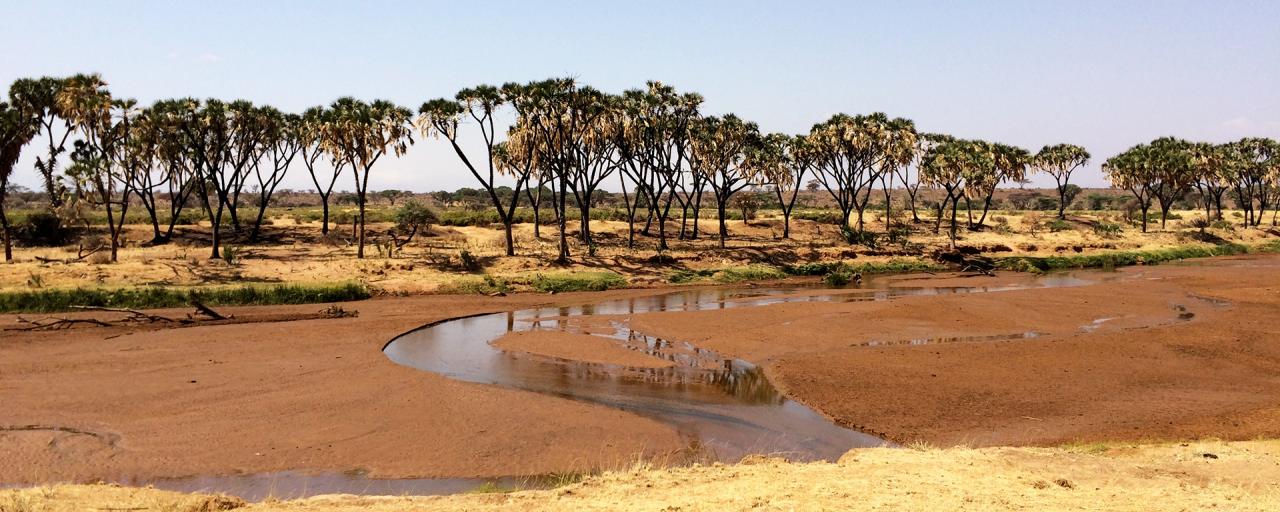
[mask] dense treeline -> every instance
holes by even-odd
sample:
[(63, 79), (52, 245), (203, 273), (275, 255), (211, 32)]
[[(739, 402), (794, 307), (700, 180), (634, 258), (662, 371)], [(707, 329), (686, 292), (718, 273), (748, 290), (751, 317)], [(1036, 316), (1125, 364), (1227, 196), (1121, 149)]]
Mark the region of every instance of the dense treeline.
[[(156, 244), (169, 241), (184, 210), (195, 209), (212, 223), (211, 255), (217, 258), (225, 227), (258, 238), (267, 208), (287, 172), (300, 167), (307, 170), (321, 200), (323, 230), (328, 233), (330, 204), (338, 181), (351, 180), (358, 212), (353, 224), (358, 256), (363, 258), (371, 171), (384, 156), (403, 156), (418, 135), (444, 138), (479, 185), (478, 191), (505, 229), (506, 254), (515, 254), (512, 225), (522, 219), (521, 205), (530, 206), (536, 231), (548, 206), (557, 230), (560, 262), (569, 260), (569, 220), (575, 220), (583, 246), (595, 250), (590, 224), (603, 185), (618, 183), (632, 247), (637, 233), (657, 237), (659, 252), (666, 249), (670, 236), (692, 240), (703, 236), (702, 211), (712, 208), (718, 221), (715, 236), (723, 247), (731, 206), (744, 190), (768, 193), (783, 213), (784, 238), (802, 189), (825, 192), (840, 211), (838, 222), (851, 240), (865, 233), (867, 208), (882, 205), (887, 230), (893, 230), (894, 190), (902, 191), (913, 222), (920, 222), (918, 194), (922, 188), (939, 190), (944, 199), (932, 203), (935, 233), (946, 219), (954, 243), (961, 202), (971, 229), (983, 227), (999, 184), (1024, 181), (1030, 172), (1048, 173), (1057, 182), (1059, 218), (1079, 188), (1069, 183), (1071, 174), (1091, 160), (1085, 148), (1067, 144), (1045, 146), (1037, 153), (1005, 144), (919, 132), (912, 121), (882, 114), (833, 116), (800, 135), (761, 132), (757, 125), (733, 115), (711, 116), (700, 113), (703, 97), (656, 82), (614, 95), (565, 79), (476, 87), (423, 103), (416, 113), (387, 101), (366, 102), (347, 97), (296, 115), (246, 101), (168, 99), (141, 108), (134, 100), (116, 98), (97, 74), (70, 77), (17, 80), (10, 88), (8, 102), (0, 102), (0, 223), (9, 260), (11, 231), (3, 206), (13, 168), (25, 147), (33, 153), (51, 211), (65, 218), (87, 205), (105, 212), (113, 262), (129, 207), (139, 205), (146, 211)], [(1280, 207), (1280, 159), (1276, 141), (1252, 138), (1225, 145), (1199, 144), (1168, 138), (1136, 147), (1107, 161), (1103, 170), (1114, 185), (1133, 192), (1145, 219), (1154, 200), (1165, 219), (1172, 204), (1195, 188), (1208, 215), (1221, 215), (1223, 196), (1230, 193), (1245, 212), (1245, 225), (1258, 226), (1266, 212)], [(403, 193), (390, 191), (381, 196), (393, 202)], [(678, 214), (678, 233), (667, 232)]]

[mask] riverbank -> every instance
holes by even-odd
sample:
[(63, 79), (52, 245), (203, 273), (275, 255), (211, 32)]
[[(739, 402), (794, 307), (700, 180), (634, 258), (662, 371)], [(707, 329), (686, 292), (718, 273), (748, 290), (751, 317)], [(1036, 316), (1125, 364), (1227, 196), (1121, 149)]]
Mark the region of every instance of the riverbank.
[(61, 486), (15, 491), (0, 491), (0, 507), (47, 512), (136, 509), (190, 511), (235, 509), (250, 512), (330, 512), (348, 510), (391, 512), (415, 510), (529, 511), (538, 510), (853, 510), (1073, 510), (1103, 508), (1108, 510), (1159, 511), (1207, 510), (1266, 511), (1280, 509), (1280, 446), (1276, 441), (1250, 441), (1036, 448), (864, 449), (849, 452), (837, 462), (800, 464), (757, 458), (748, 463), (663, 469), (637, 468), (594, 476), (555, 489), (508, 492), (490, 486), (481, 492), (439, 497), (375, 496), (323, 496), (306, 499), (245, 504), (237, 499), (98, 485)]
[[(6, 331), (0, 343), (1, 458), (20, 462), (0, 467), (0, 483), (30, 483), (264, 473), (292, 470), (348, 472), (376, 478), (481, 477), (598, 471), (628, 466), (639, 459), (678, 460), (691, 442), (669, 425), (635, 414), (545, 395), (453, 380), (391, 363), (379, 350), (390, 338), (428, 322), (477, 313), (583, 303), (661, 293), (654, 289), (548, 295), (387, 297), (343, 304), (355, 317), (164, 328), (151, 325), (79, 328), (48, 332)], [(1151, 267), (1130, 267), (1076, 287), (903, 297), (887, 301), (811, 303), (635, 315), (632, 327), (762, 364), (776, 386), (837, 422), (903, 442), (979, 446), (1119, 440), (1280, 437), (1280, 390), (1273, 377), (1280, 367), (1273, 316), (1280, 300), (1280, 257), (1244, 256)], [(1032, 277), (1003, 271), (999, 276), (900, 276), (904, 287), (930, 281), (999, 287)], [(319, 305), (224, 308), (238, 318), (313, 313)], [(16, 315), (2, 315), (0, 328), (19, 326)], [(999, 337), (1029, 330), (1040, 334), (1015, 340)], [(912, 344), (942, 334), (956, 339)]]

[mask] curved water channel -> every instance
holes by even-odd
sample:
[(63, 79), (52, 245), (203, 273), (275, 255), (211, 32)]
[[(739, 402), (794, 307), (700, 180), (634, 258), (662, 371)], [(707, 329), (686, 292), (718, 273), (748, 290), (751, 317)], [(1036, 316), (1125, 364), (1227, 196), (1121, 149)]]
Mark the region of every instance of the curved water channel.
[[(895, 281), (907, 276), (873, 276), (856, 288), (830, 289), (801, 285), (683, 290), (574, 306), (537, 308), (464, 317), (431, 324), (396, 337), (384, 346), (384, 354), (397, 363), (464, 381), (508, 387), (615, 407), (672, 424), (707, 455), (729, 462), (749, 453), (776, 454), (795, 460), (835, 459), (851, 448), (889, 444), (877, 437), (842, 427), (804, 405), (784, 396), (765, 377), (762, 368), (748, 361), (720, 355), (679, 340), (664, 340), (629, 329), (629, 315), (665, 311), (686, 311), (752, 307), (788, 302), (875, 301), (905, 296), (995, 292), (1030, 288), (1079, 286), (1094, 282), (1071, 273), (1040, 276), (1011, 286), (959, 286), (895, 285)], [(465, 491), (483, 484), (537, 486), (537, 480), (517, 477), (497, 479), (370, 479), (358, 474), (289, 472), (137, 481), (169, 490), (225, 492), (253, 500), (269, 497), (292, 498), (331, 493), (384, 494), (444, 494)], [(671, 368), (646, 369), (568, 360), (498, 349), (491, 343), (510, 332), (540, 329), (564, 330), (606, 337), (625, 347), (674, 362)], [(1038, 333), (1030, 332), (972, 339), (942, 337), (926, 339), (872, 341), (866, 345), (934, 343), (1034, 338)], [(604, 319), (609, 327), (584, 329), (583, 320)]]
[[(629, 329), (629, 315), (654, 312), (708, 310), (759, 306), (786, 302), (887, 300), (899, 296), (986, 292), (1038, 287), (1078, 286), (1090, 282), (1070, 275), (1043, 276), (1025, 284), (996, 287), (962, 287), (892, 286), (893, 275), (870, 279), (859, 288), (824, 290), (809, 286), (694, 289), (573, 306), (538, 308), (460, 318), (430, 325), (397, 337), (383, 351), (394, 362), (460, 380), (508, 387), (607, 405), (671, 423), (717, 460), (734, 461), (748, 454), (776, 454), (795, 460), (835, 459), (851, 448), (885, 445), (884, 439), (841, 427), (820, 414), (780, 393), (766, 378), (762, 368), (748, 361), (725, 356), (681, 341), (657, 338)], [(644, 369), (560, 359), (498, 349), (491, 342), (513, 331), (558, 330), (603, 336), (624, 346), (675, 363), (671, 368)], [(609, 328), (584, 328), (583, 317), (603, 317)], [(1016, 333), (1013, 338), (1034, 337), (1035, 333)], [(931, 340), (901, 340), (905, 343), (926, 343)]]

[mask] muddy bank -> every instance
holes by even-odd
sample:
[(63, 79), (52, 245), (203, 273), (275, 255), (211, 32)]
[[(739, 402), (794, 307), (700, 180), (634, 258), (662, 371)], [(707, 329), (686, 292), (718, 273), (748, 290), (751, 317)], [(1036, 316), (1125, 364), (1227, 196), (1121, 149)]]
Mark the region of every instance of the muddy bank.
[[(356, 318), (222, 325), (135, 331), (118, 328), (91, 328), (49, 332), (0, 332), (0, 477), (0, 482), (17, 483), (267, 472), (300, 469), (359, 472), (376, 477), (478, 477), (544, 473), (625, 466), (644, 456), (660, 456), (683, 448), (685, 441), (670, 426), (614, 409), (510, 389), (459, 382), (392, 363), (379, 351), (388, 340), (423, 323), (450, 317), (540, 304), (581, 302), (587, 296), (568, 294), (560, 296), (526, 295), (501, 298), (433, 296), (372, 300), (342, 305), (360, 312)], [(225, 308), (237, 316), (314, 313), (322, 305)], [(653, 293), (633, 290), (593, 294), (590, 298)], [(16, 316), (0, 316), (0, 327), (16, 326)]]
[[(128, 477), (140, 478), (304, 470), (346, 471), (378, 477), (458, 477), (548, 473), (625, 466), (640, 456), (675, 453), (689, 442), (668, 424), (603, 406), (493, 386), (461, 382), (392, 363), (379, 349), (396, 335), (431, 321), (486, 312), (589, 303), (659, 293), (651, 289), (590, 294), (410, 297), (343, 304), (361, 313), (355, 318), (215, 325), (163, 330), (97, 328), (50, 332), (3, 332), (0, 349), (0, 458), (20, 463), (0, 465), (0, 482), (12, 483)], [(845, 425), (904, 442), (922, 440), (940, 444), (1046, 444), (1079, 440), (1220, 437), (1232, 439), (1280, 436), (1280, 349), (1273, 313), (1280, 309), (1280, 258), (1252, 257), (1091, 273), (1087, 280), (1049, 289), (1022, 289), (1032, 278), (1003, 272), (998, 278), (942, 276), (934, 285), (987, 288), (995, 293), (919, 295), (876, 301), (835, 301), (628, 315), (632, 329), (762, 364), (771, 381), (790, 395)], [(227, 308), (240, 318), (314, 313), (320, 306)], [(570, 348), (558, 338), (537, 341), (538, 351), (570, 359), (596, 357), (595, 351)], [(930, 278), (916, 277), (895, 281), (897, 287), (924, 286)], [(14, 326), (15, 316), (2, 316), (0, 326)], [(582, 333), (606, 327), (587, 322)]]

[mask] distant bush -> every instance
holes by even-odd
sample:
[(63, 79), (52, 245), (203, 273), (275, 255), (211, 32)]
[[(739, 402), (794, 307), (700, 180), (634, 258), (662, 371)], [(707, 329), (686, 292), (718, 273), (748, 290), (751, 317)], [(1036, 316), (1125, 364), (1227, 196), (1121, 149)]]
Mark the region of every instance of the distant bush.
[(1054, 219), (1045, 224), (1051, 232), (1055, 232), (1068, 231), (1073, 229), (1073, 225), (1069, 222), (1061, 219)]
[(61, 218), (52, 212), (44, 211), (39, 211), (28, 214), (21, 224), (17, 225), (14, 231), (16, 239), (27, 245), (33, 246), (52, 247), (67, 245), (75, 239), (77, 230), (65, 226)]
[(1102, 221), (1100, 221), (1092, 226), (1093, 232), (1100, 237), (1110, 239), (1118, 238), (1122, 231), (1122, 226), (1118, 224)]

